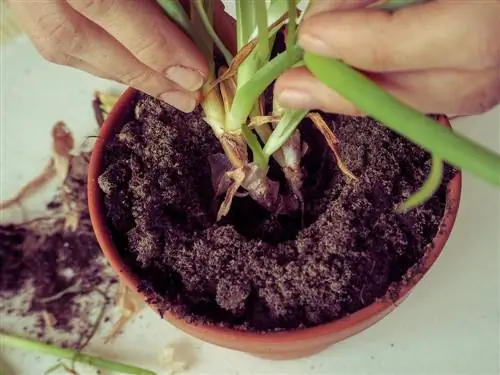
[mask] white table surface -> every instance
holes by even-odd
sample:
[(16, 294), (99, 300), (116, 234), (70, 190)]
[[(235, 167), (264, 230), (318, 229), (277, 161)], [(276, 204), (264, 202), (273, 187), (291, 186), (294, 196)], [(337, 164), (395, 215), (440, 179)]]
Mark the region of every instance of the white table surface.
[[(185, 374), (458, 374), (476, 374), (487, 375), (499, 373), (500, 272), (499, 267), (500, 237), (500, 192), (470, 176), (464, 175), (462, 201), (455, 228), (443, 254), (429, 273), (404, 303), (394, 312), (370, 329), (315, 356), (295, 361), (277, 362), (263, 360), (203, 343), (182, 333), (146, 309), (131, 322), (113, 345), (105, 345), (98, 336), (88, 351), (158, 370), (156, 355), (167, 345), (178, 344), (189, 349), (187, 354), (191, 365)], [(90, 103), (93, 91), (123, 87), (68, 68), (53, 65), (42, 60), (28, 41), (23, 37), (2, 48), (1, 65), (1, 163), (1, 200), (11, 196), (26, 182), (39, 173), (50, 154), (50, 128), (56, 120), (65, 120), (79, 141), (96, 130)], [(500, 107), (486, 114), (454, 121), (453, 128), (500, 153)], [(13, 350), (0, 349), (0, 357), (19, 375), (39, 375), (56, 362), (54, 358)], [(53, 191), (49, 189), (44, 194), (30, 200), (31, 210), (41, 209), (44, 202), (52, 196)], [(16, 321), (0, 318), (0, 328), (16, 330)], [(14, 220), (19, 213), (15, 210), (0, 213), (2, 221)], [(80, 374), (95, 374), (94, 370), (86, 369)]]

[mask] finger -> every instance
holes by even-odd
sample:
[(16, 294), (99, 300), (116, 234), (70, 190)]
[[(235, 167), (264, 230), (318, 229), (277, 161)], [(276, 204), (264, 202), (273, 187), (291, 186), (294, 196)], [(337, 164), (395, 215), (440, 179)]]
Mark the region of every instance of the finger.
[(500, 60), (500, 43), (496, 42), (500, 23), (500, 1), (479, 0), (475, 1), (463, 1), (437, 0), (392, 12), (387, 12), (370, 9), (347, 11), (323, 11), (305, 20), (299, 31), (299, 44), (307, 51), (330, 57), (338, 58), (350, 65), (363, 70), (375, 72), (402, 71), (436, 68), (458, 68), (476, 70), (497, 67)]
[[(438, 113), (458, 115), (467, 115), (478, 114), (490, 109), (500, 102), (500, 74), (498, 70), (492, 69), (485, 72), (437, 71), (419, 71), (407, 73), (396, 73), (385, 75), (373, 75), (369, 77), (379, 85), (404, 103), (424, 113)], [(355, 116), (364, 116), (363, 112), (350, 102), (326, 86), (315, 78), (304, 68), (299, 68), (289, 71), (279, 78), (275, 86), (275, 94), (278, 101), (282, 106), (289, 108), (316, 109), (336, 113)]]
[(104, 72), (100, 69), (93, 65), (88, 63), (82, 59), (67, 55), (62, 56), (60, 61), (64, 61), (64, 64), (60, 64), (70, 67), (86, 72), (94, 76), (113, 81), (117, 81), (117, 78), (111, 74)]
[(202, 53), (185, 33), (178, 28), (176, 24), (169, 19), (159, 5), (151, 0), (135, 1), (82, 0), (67, 0), (72, 7), (105, 30), (125, 47), (141, 62), (174, 82), (185, 89), (191, 91), (195, 91), (200, 89), (208, 75), (208, 65)]
[(38, 8), (34, 13), (32, 9), (20, 9), (26, 11), (26, 16), (35, 14), (37, 18), (29, 20), (30, 30), (39, 49), (48, 60), (60, 64), (67, 64), (67, 55), (80, 59), (91, 65), (96, 67), (106, 74), (113, 76), (116, 80), (146, 93), (154, 97), (158, 97), (178, 109), (185, 112), (191, 112), (196, 107), (197, 94), (185, 91), (161, 74), (146, 66), (137, 59), (122, 45), (101, 28), (84, 17), (62, 1), (55, 1)]
[(319, 1), (314, 1), (308, 9), (304, 19), (310, 18), (310, 17), (323, 12), (342, 11), (364, 8), (371, 4), (375, 3), (379, 0), (323, 0)]

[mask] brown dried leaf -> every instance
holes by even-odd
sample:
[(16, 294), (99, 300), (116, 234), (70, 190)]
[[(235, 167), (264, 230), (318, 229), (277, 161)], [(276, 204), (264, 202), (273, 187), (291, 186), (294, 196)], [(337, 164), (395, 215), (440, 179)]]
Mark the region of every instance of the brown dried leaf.
[(259, 127), (269, 123), (274, 124), (278, 123), (280, 121), (281, 117), (277, 116), (255, 116), (251, 118), (248, 126), (251, 128)]
[(225, 154), (221, 153), (217, 153), (209, 156), (208, 160), (211, 170), (211, 174), (212, 186), (216, 197), (226, 192), (231, 184), (231, 179), (227, 176), (227, 172), (231, 170), (231, 164)]
[(348, 168), (342, 160), (338, 148), (339, 141), (323, 119), (320, 114), (311, 112), (306, 115), (313, 122), (317, 129), (321, 132), (325, 139), (329, 147), (334, 154), (336, 159), (337, 165), (343, 174), (355, 181), (358, 179)]
[(57, 177), (62, 184), (66, 179), (69, 171), (71, 155), (70, 153), (74, 147), (74, 138), (64, 122), (60, 121), (55, 124), (52, 129), (53, 147), (53, 156)]
[(53, 329), (54, 325), (56, 324), (56, 320), (53, 314), (50, 313), (45, 310), (44, 309), (41, 313), (45, 326), (49, 328), (49, 329)]
[(113, 326), (110, 332), (104, 339), (105, 343), (108, 343), (117, 337), (121, 332), (123, 328), (130, 319), (141, 309), (142, 305), (137, 295), (136, 295), (121, 281), (119, 287), (117, 291), (116, 301), (117, 305), (121, 310), (121, 315), (118, 320)]
[(232, 171), (227, 172), (227, 176), (233, 180), (233, 182), (227, 191), (224, 200), (221, 205), (218, 212), (217, 217), (218, 222), (222, 217), (226, 216), (229, 211), (231, 207), (232, 202), (235, 195), (245, 179), (245, 173), (243, 168), (239, 168)]
[(35, 193), (56, 176), (56, 171), (53, 157), (51, 158), (40, 175), (39, 175), (22, 187), (14, 197), (4, 201), (0, 202), (0, 210), (5, 209), (17, 204), (20, 204), (22, 200), (27, 198)]
[[(236, 82), (234, 77), (228, 77), (227, 79), (220, 82), (220, 90), (225, 112), (228, 113), (230, 112), (234, 97), (237, 89)], [(226, 67), (219, 67), (219, 76), (223, 76), (227, 72), (228, 68)]]

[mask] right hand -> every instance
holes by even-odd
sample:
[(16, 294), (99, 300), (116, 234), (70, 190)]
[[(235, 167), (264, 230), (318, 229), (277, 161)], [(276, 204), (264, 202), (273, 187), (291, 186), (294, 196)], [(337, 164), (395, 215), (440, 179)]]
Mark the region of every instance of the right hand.
[[(42, 56), (47, 60), (54, 63), (73, 67), (103, 78), (110, 79), (135, 88), (152, 96), (157, 97), (184, 112), (193, 112), (199, 98), (198, 93), (209, 73), (205, 58), (192, 41), (168, 17), (154, 0), (129, 1), (113, 0), (54, 0), (42, 2), (35, 0), (10, 0), (9, 5), (20, 25), (28, 35)], [(234, 21), (226, 14), (222, 2), (216, 1), (215, 23), (219, 33), (234, 38)], [(236, 44), (231, 40), (230, 45)]]

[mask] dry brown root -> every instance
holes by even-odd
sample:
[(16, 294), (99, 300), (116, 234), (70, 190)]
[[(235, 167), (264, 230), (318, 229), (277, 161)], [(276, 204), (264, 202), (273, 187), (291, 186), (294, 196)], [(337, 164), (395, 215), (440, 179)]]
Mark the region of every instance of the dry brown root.
[(314, 112), (310, 112), (307, 116), (313, 123), (316, 127), (322, 134), (326, 141), (329, 147), (334, 154), (338, 168), (340, 169), (342, 173), (352, 180), (356, 181), (357, 177), (351, 172), (341, 158), (338, 146), (339, 146), (339, 142), (337, 138), (328, 126), (324, 120), (319, 114)]
[(14, 197), (4, 201), (0, 202), (0, 209), (5, 209), (17, 204), (19, 205), (25, 199), (31, 196), (38, 191), (56, 176), (62, 184), (64, 182), (68, 174), (71, 156), (70, 153), (74, 146), (74, 138), (64, 122), (60, 121), (52, 127), (52, 156), (43, 170), (39, 175), (22, 187)]

